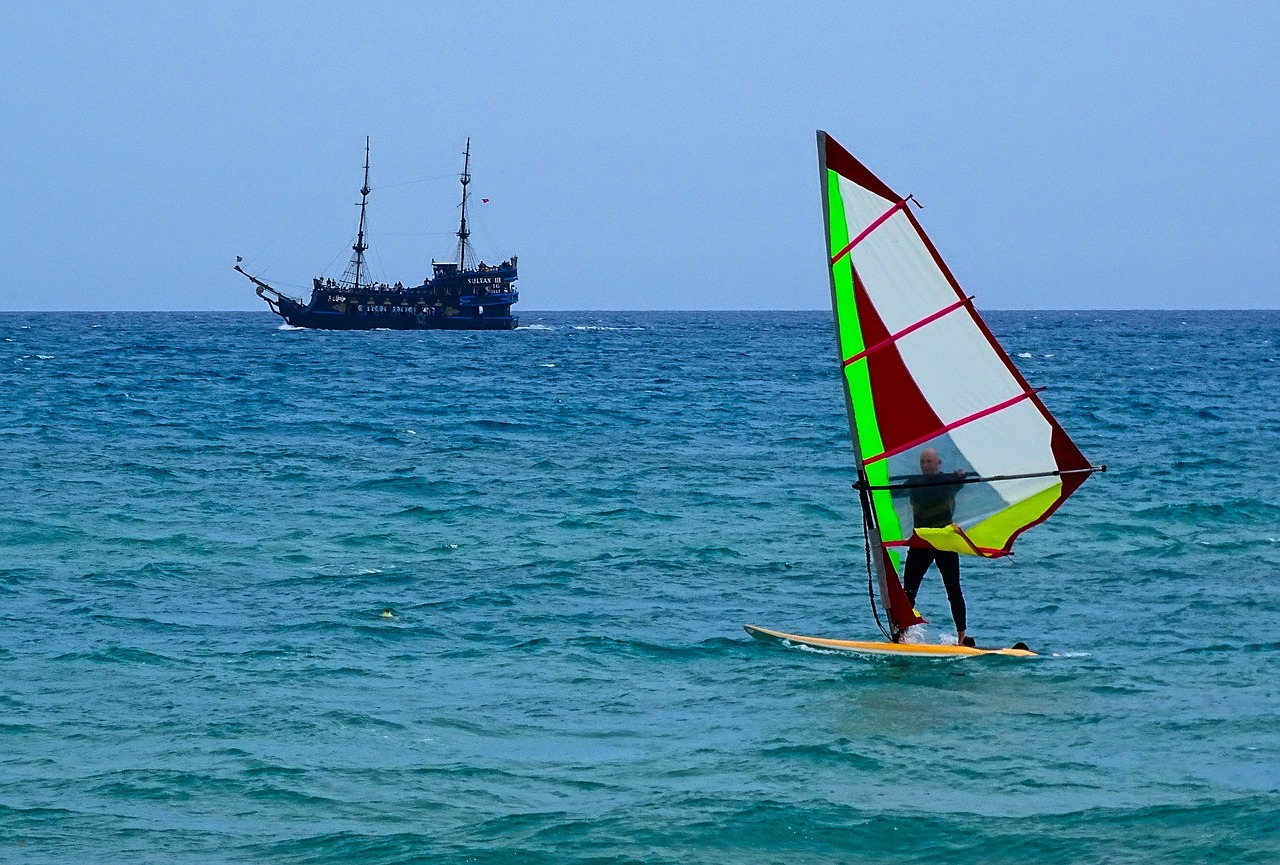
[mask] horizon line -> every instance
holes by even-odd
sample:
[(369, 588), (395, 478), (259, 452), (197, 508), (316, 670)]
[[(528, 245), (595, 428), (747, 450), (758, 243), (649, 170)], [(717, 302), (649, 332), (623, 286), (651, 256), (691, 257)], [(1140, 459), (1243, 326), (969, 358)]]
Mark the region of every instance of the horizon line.
[[(992, 312), (1280, 312), (1280, 306), (1272, 307), (1032, 307), (979, 307), (980, 311)], [(516, 315), (556, 313), (671, 313), (683, 312), (698, 313), (737, 312), (766, 313), (810, 312), (831, 312), (829, 307), (811, 308), (654, 308), (632, 309), (576, 308), (519, 310)], [(187, 309), (0, 309), (0, 315), (54, 313), (65, 314), (182, 313), (218, 313), (275, 315), (268, 309), (225, 309), (191, 308)]]

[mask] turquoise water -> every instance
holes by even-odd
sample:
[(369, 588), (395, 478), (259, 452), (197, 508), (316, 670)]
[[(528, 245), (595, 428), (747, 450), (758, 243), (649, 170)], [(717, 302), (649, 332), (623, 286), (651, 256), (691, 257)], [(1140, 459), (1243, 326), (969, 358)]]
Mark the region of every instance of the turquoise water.
[[(282, 330), (269, 314), (0, 314), (0, 521), (0, 862), (420, 862), (1273, 862), (1280, 858), (1280, 580), (1280, 509), (1275, 478), (1280, 444), (1280, 312), (990, 313), (991, 326), (1089, 458), (1109, 464), (1047, 524), (1024, 535), (1012, 560), (964, 564), (971, 630), (984, 645), (1025, 640), (1049, 658), (946, 661), (866, 660), (767, 645), (747, 638), (742, 622), (838, 638), (875, 638), (829, 316), (823, 313), (524, 313), (516, 333), (328, 333)], [(919, 597), (937, 641), (951, 625), (936, 572)]]

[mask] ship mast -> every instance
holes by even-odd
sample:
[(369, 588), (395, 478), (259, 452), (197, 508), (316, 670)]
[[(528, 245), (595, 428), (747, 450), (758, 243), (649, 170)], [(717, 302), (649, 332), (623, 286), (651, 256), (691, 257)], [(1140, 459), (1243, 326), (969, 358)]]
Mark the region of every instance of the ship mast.
[(352, 283), (355, 291), (359, 291), (360, 287), (361, 275), (365, 265), (364, 254), (368, 247), (365, 242), (365, 233), (367, 198), (370, 191), (369, 180), (369, 138), (366, 136), (366, 157), (364, 167), (364, 181), (360, 190), (362, 197), (360, 204), (360, 216), (356, 243), (352, 247), (354, 254), (342, 281)]
[(458, 272), (466, 271), (465, 256), (469, 245), (468, 238), (470, 233), (467, 226), (467, 208), (468, 194), (467, 187), (470, 181), (469, 168), (469, 154), (470, 140), (468, 136), (464, 160), (464, 170), (461, 176), (462, 192), (460, 229), (457, 233), (459, 240), (458, 265)]

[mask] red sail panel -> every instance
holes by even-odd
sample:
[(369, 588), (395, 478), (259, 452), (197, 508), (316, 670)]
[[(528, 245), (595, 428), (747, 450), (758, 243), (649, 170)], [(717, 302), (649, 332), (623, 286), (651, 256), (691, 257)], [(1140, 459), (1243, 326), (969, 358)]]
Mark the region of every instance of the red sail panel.
[(926, 623), (925, 619), (916, 614), (912, 604), (902, 586), (887, 550), (882, 549), (885, 583), (883, 590), (887, 601), (886, 608), (893, 626), (892, 632), (895, 636), (911, 626)]
[(887, 450), (928, 435), (943, 425), (912, 377), (895, 346), (891, 344), (889, 332), (868, 297), (860, 281), (855, 274), (855, 297), (864, 339), (868, 345), (890, 342), (883, 348), (866, 357), (872, 393), (879, 395), (877, 400), (892, 404), (892, 410), (879, 410), (877, 417), (882, 443)]

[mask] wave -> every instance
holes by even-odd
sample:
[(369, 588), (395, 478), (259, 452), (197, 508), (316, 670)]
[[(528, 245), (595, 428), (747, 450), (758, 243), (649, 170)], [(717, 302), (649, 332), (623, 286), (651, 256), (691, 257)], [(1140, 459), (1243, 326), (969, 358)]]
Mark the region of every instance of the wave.
[(421, 603), (414, 609), (451, 610), (478, 607), (510, 607), (516, 604), (515, 598), (505, 592), (495, 591), (483, 591), (462, 597), (430, 602)]
[(842, 513), (832, 508), (822, 505), (806, 503), (800, 507), (799, 511), (807, 516), (831, 522), (846, 524), (851, 522), (847, 514)]
[(1135, 510), (1135, 516), (1161, 523), (1185, 523), (1201, 525), (1230, 525), (1237, 524), (1256, 525), (1261, 521), (1269, 522), (1272, 528), (1280, 523), (1280, 504), (1256, 498), (1234, 498), (1216, 502), (1197, 501), (1180, 503), (1165, 503)]
[(1253, 653), (1280, 652), (1280, 642), (1245, 642), (1241, 643), (1218, 643), (1202, 646), (1196, 646), (1180, 650), (1178, 654), (1194, 655), (1205, 654), (1249, 652)]
[(605, 517), (620, 517), (640, 521), (667, 522), (677, 521), (681, 519), (678, 515), (650, 511), (634, 507), (620, 507), (602, 511), (595, 512), (594, 516)]
[(521, 422), (482, 418), (473, 420), (467, 421), (467, 425), (483, 429), (502, 430), (517, 430), (540, 429), (539, 425), (529, 423)]
[(417, 495), (446, 496), (459, 496), (475, 494), (475, 487), (449, 480), (435, 480), (417, 475), (401, 476), (369, 478), (352, 484), (353, 489), (386, 491)]
[(760, 750), (761, 755), (767, 758), (776, 758), (788, 761), (809, 760), (826, 763), (833, 763), (859, 771), (880, 771), (883, 767), (882, 763), (874, 758), (859, 752), (857, 744), (847, 738), (841, 738), (832, 743), (790, 744), (780, 744)]
[[(744, 861), (785, 861), (811, 865), (827, 862), (890, 862), (934, 865), (941, 861), (967, 861), (1006, 865), (1073, 865), (1080, 862), (1132, 863), (1271, 862), (1280, 851), (1280, 824), (1274, 795), (1193, 804), (1094, 809), (1057, 814), (994, 817), (984, 814), (940, 814), (924, 808), (881, 810), (870, 804), (823, 800), (817, 795), (797, 802), (776, 798), (764, 784), (742, 797), (687, 795), (641, 798), (628, 804), (581, 813), (560, 808), (524, 808), (454, 823), (450, 832), (347, 831), (291, 836), (238, 848), (247, 855), (272, 861), (304, 863), (347, 861), (518, 862), (576, 865), (604, 862), (642, 862), (660, 865), (729, 865)], [(497, 779), (462, 766), (451, 770), (493, 789), (527, 789), (534, 779), (511, 773)]]
[(643, 641), (622, 639), (603, 636), (584, 636), (570, 639), (566, 641), (568, 645), (606, 654), (615, 654), (639, 656), (667, 659), (684, 659), (691, 660), (724, 655), (727, 652), (737, 653), (743, 648), (743, 641), (729, 638), (711, 638), (694, 645), (684, 645), (670, 646), (650, 643)]
[(444, 518), (462, 518), (462, 517), (488, 514), (488, 509), (478, 505), (452, 505), (440, 507), (428, 507), (420, 505), (415, 505), (396, 512), (391, 516), (399, 518), (404, 518), (408, 517), (435, 521)]
[(715, 547), (705, 547), (693, 549), (689, 551), (693, 558), (702, 562), (708, 562), (724, 560), (738, 560), (746, 557), (738, 550), (725, 546), (717, 546)]
[(346, 727), (352, 727), (362, 729), (375, 729), (397, 731), (407, 729), (403, 724), (373, 715), (361, 712), (354, 712), (336, 709), (324, 713), (320, 716), (323, 720)]
[(61, 654), (55, 657), (56, 661), (81, 661), (85, 660), (96, 663), (132, 665), (137, 664), (172, 665), (188, 666), (195, 663), (187, 659), (172, 657), (133, 647), (116, 646), (105, 649), (89, 652), (80, 651)]

